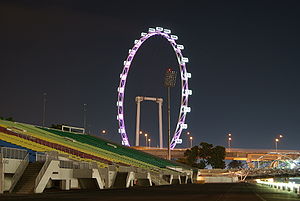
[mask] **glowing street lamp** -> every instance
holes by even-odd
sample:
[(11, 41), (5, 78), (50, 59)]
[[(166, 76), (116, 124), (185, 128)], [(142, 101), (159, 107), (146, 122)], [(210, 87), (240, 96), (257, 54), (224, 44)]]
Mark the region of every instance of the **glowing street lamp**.
[(190, 141), (190, 148), (192, 148), (192, 144), (193, 138), (192, 136), (189, 137)]
[(277, 148), (279, 140), (277, 137), (275, 140), (275, 149), (277, 153)]
[(187, 142), (187, 146), (188, 148), (189, 140), (190, 132), (188, 132), (186, 133), (187, 137), (187, 141), (186, 144)]
[(151, 139), (148, 139), (148, 146), (150, 149), (151, 145)]
[(147, 148), (148, 135), (147, 133), (144, 134), (145, 138), (145, 145)]
[(103, 129), (101, 132), (103, 134), (107, 134), (107, 131)]
[(232, 134), (230, 133), (228, 133), (227, 137), (228, 135), (228, 147), (230, 153), (231, 148)]

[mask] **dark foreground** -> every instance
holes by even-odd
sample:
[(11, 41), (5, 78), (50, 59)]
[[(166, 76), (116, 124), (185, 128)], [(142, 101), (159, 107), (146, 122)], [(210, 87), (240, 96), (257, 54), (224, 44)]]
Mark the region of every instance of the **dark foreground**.
[(0, 196), (0, 200), (12, 201), (16, 200), (29, 201), (41, 200), (46, 201), (57, 201), (61, 200), (68, 201), (94, 201), (99, 200), (104, 201), (115, 201), (119, 200), (126, 201), (165, 201), (169, 200), (176, 201), (227, 201), (287, 201), (300, 200), (300, 198), (295, 194), (258, 185), (246, 183), (240, 183), (238, 184), (196, 184), (178, 185), (166, 186), (133, 188), (127, 189), (112, 189), (97, 191), (77, 191), (55, 192), (47, 192), (42, 194), (20, 195), (11, 195), (7, 194)]

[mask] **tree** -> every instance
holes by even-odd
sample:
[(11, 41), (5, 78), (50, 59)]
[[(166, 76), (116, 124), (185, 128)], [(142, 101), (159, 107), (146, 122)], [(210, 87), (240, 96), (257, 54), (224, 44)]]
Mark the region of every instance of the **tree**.
[(221, 146), (216, 146), (211, 149), (211, 154), (208, 160), (208, 163), (213, 167), (211, 168), (215, 168), (224, 169), (225, 167), (225, 161), (224, 161), (226, 154), (225, 148)]
[(50, 128), (58, 129), (61, 130), (62, 129), (62, 125), (60, 124), (52, 124)]
[(228, 168), (231, 169), (235, 169), (242, 168), (243, 167), (243, 163), (241, 161), (233, 160), (228, 164)]
[(198, 158), (199, 152), (198, 146), (195, 146), (190, 149), (186, 150), (184, 154), (186, 163), (188, 165), (195, 167), (197, 158)]
[(213, 169), (214, 168), (225, 168), (225, 164), (224, 160), (226, 155), (225, 148), (221, 146), (215, 146), (215, 147), (211, 144), (205, 142), (201, 142), (199, 146), (194, 146), (193, 148), (186, 150), (184, 154), (185, 158), (178, 161), (186, 164), (200, 169), (204, 169), (207, 165), (211, 165)]

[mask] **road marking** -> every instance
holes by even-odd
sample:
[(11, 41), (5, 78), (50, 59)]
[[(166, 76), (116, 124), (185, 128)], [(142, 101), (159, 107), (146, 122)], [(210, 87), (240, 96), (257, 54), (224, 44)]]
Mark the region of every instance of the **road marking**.
[(268, 201), (265, 199), (261, 196), (255, 192), (254, 193), (255, 195), (263, 201)]

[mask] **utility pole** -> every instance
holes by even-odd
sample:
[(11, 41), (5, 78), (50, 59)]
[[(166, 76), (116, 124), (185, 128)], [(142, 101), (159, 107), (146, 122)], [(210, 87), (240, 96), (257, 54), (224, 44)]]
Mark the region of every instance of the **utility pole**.
[(84, 133), (88, 133), (86, 131), (86, 117), (87, 107), (86, 109), (87, 104), (84, 104), (83, 107), (83, 121)]
[(170, 104), (170, 98), (171, 100), (170, 93), (170, 89), (171, 87), (175, 87), (176, 81), (176, 71), (174, 71), (170, 68), (169, 67), (165, 73), (164, 82), (164, 86), (167, 87), (167, 103), (168, 125), (168, 144), (167, 151), (168, 149), (167, 158), (169, 160), (171, 160), (171, 153), (170, 144), (171, 136), (170, 132), (171, 128)]
[(45, 127), (45, 120), (46, 106), (46, 99), (47, 93), (43, 93), (43, 115), (42, 126)]

